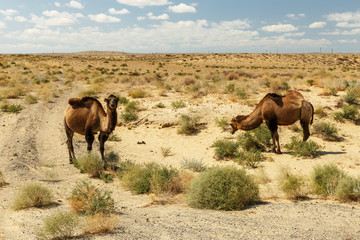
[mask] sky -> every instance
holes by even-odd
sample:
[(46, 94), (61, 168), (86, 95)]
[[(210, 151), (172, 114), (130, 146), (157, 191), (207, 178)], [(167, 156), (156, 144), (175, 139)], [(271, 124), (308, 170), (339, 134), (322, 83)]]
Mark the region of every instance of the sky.
[(61, 53), (85, 51), (120, 51), (132, 53), (289, 53), (325, 52), (360, 53), (360, 0), (218, 0), (71, 0), (0, 0), (0, 53)]

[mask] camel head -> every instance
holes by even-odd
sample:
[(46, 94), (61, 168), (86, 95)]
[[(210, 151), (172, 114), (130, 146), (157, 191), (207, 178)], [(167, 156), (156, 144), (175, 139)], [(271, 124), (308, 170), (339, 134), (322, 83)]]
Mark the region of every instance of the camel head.
[(110, 95), (109, 96), (109, 97), (104, 99), (104, 100), (107, 104), (107, 108), (113, 111), (114, 110), (116, 109), (118, 104), (119, 98), (115, 96), (112, 94)]
[(231, 133), (233, 134), (238, 130), (240, 129), (240, 123), (247, 117), (243, 115), (239, 115), (235, 117), (231, 120), (230, 126), (231, 124), (232, 129)]

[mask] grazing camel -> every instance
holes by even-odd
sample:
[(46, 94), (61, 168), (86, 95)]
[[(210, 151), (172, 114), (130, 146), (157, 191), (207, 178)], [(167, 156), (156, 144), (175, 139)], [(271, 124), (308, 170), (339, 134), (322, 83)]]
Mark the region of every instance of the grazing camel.
[(74, 132), (85, 136), (85, 139), (88, 145), (86, 150), (91, 151), (92, 149), (92, 144), (94, 140), (94, 134), (100, 131), (98, 138), (100, 143), (100, 150), (101, 156), (104, 162), (104, 144), (113, 130), (114, 130), (117, 123), (117, 113), (116, 109), (118, 104), (119, 99), (115, 96), (111, 94), (109, 97), (104, 100), (107, 105), (107, 111), (104, 110), (100, 102), (96, 99), (92, 97), (74, 98), (69, 99), (68, 103), (69, 103), (64, 113), (64, 124), (67, 137), (67, 144), (69, 152), (70, 164), (74, 158), (75, 159), (74, 149), (72, 141)]
[(263, 121), (265, 121), (271, 133), (273, 144), (273, 150), (275, 153), (275, 139), (277, 143), (277, 148), (276, 153), (281, 155), (279, 140), (279, 136), (277, 131), (278, 125), (293, 125), (298, 119), (303, 129), (303, 141), (306, 141), (310, 135), (309, 128), (309, 124), (312, 124), (313, 120), (314, 109), (311, 103), (305, 100), (301, 93), (294, 91), (290, 91), (285, 96), (281, 96), (274, 93), (269, 93), (261, 100), (252, 113), (246, 116), (242, 115), (239, 115), (233, 118), (231, 124), (233, 135), (238, 129), (245, 130), (251, 130), (260, 126)]

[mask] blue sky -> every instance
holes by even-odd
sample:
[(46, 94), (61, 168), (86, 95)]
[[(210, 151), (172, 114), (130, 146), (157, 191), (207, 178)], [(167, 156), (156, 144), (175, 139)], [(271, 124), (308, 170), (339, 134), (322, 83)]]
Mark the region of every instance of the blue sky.
[(323, 52), (341, 52), (360, 53), (360, 0), (328, 0), (324, 1), (294, 0), (193, 0), (62, 0), (0, 0), (0, 53), (29, 53), (72, 52), (93, 50), (104, 51), (122, 51), (136, 53), (147, 53), (230, 52), (239, 53), (243, 52), (284, 53)]

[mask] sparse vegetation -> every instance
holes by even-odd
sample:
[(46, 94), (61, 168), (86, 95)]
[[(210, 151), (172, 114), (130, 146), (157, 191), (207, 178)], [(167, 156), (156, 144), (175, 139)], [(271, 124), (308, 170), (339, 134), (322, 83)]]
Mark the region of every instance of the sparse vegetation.
[(21, 188), (17, 194), (16, 194), (12, 207), (15, 210), (19, 210), (32, 207), (43, 207), (52, 204), (54, 198), (52, 192), (46, 187), (41, 184), (37, 183), (29, 183)]
[(171, 106), (175, 109), (183, 108), (187, 106), (186, 105), (184, 101), (180, 100), (175, 100), (177, 101), (173, 101), (171, 104)]
[(337, 190), (338, 185), (341, 179), (345, 177), (345, 173), (335, 165), (333, 164), (326, 164), (328, 165), (318, 166), (314, 167), (312, 175), (312, 181), (315, 193), (325, 197), (328, 196), (334, 196)]
[(200, 118), (196, 116), (190, 117), (192, 116), (186, 115), (181, 115), (179, 120), (178, 123), (179, 123), (178, 134), (182, 134), (189, 135), (194, 133), (198, 131), (197, 123), (199, 122)]
[(72, 191), (72, 193), (69, 199), (72, 210), (77, 213), (86, 215), (103, 214), (108, 214), (112, 213), (115, 209), (114, 200), (111, 195), (111, 192), (102, 190), (92, 185), (86, 181), (82, 181), (77, 183), (76, 187)]
[(1, 110), (3, 110), (5, 112), (13, 113), (17, 113), (21, 111), (23, 108), (23, 106), (19, 104), (11, 104), (4, 102), (6, 103), (4, 103), (0, 106)]
[(225, 131), (229, 121), (227, 118), (224, 117), (220, 119), (216, 118), (215, 121), (216, 125), (222, 129), (224, 131)]
[(65, 239), (71, 237), (73, 237), (74, 229), (78, 226), (79, 222), (78, 218), (74, 213), (70, 212), (58, 212), (53, 214), (49, 217), (44, 220), (43, 225), (42, 227), (36, 230), (36, 234), (38, 238), (43, 240), (50, 239)]
[(280, 188), (285, 194), (287, 198), (295, 200), (303, 199), (307, 197), (308, 193), (308, 189), (306, 179), (305, 177), (299, 174), (295, 174), (291, 172), (288, 168), (282, 168), (280, 172), (279, 180), (279, 184)]
[(291, 137), (291, 142), (286, 144), (285, 147), (286, 148), (290, 150), (293, 150), (293, 154), (296, 156), (308, 158), (314, 158), (318, 156), (319, 154), (320, 147), (316, 142), (309, 140), (305, 142), (294, 136)]
[(327, 122), (319, 122), (315, 124), (314, 123), (313, 130), (315, 134), (319, 134), (324, 140), (333, 141), (338, 141), (341, 139), (338, 135), (338, 130), (335, 125), (332, 124)]
[(80, 170), (80, 171), (85, 172), (89, 174), (93, 177), (99, 177), (101, 172), (104, 170), (104, 163), (102, 160), (96, 153), (91, 152), (81, 156), (77, 159), (77, 163)]
[(93, 234), (100, 234), (109, 233), (111, 232), (118, 226), (119, 222), (119, 218), (117, 215), (111, 214), (109, 215), (100, 213), (90, 216), (88, 216), (85, 220), (83, 233), (84, 235)]
[(183, 159), (180, 164), (182, 168), (192, 170), (196, 172), (201, 172), (205, 170), (206, 170), (207, 166), (206, 168), (205, 162), (204, 164), (203, 161), (192, 158), (183, 158)]
[(174, 169), (166, 167), (156, 163), (149, 163), (144, 165), (135, 164), (126, 169), (124, 173), (121, 175), (121, 179), (125, 186), (132, 192), (138, 194), (154, 193), (165, 192), (169, 191), (169, 185), (174, 177), (178, 175), (178, 171)]
[(338, 184), (336, 192), (336, 198), (342, 201), (348, 202), (351, 201), (360, 201), (360, 177), (356, 178), (348, 176), (344, 176), (346, 177), (341, 178)]
[(259, 193), (259, 189), (257, 185), (249, 175), (243, 170), (236, 169), (235, 167), (214, 167), (201, 173), (195, 178), (193, 180), (186, 195), (188, 204), (192, 207), (199, 208), (203, 208), (219, 210), (240, 210), (260, 200)]
[(358, 119), (358, 111), (359, 113), (357, 106), (353, 105), (348, 105), (343, 107), (341, 112), (335, 112), (334, 115), (335, 120), (339, 121), (343, 121), (343, 119), (346, 119), (354, 121)]
[(238, 147), (240, 146), (238, 145), (239, 144), (229, 140), (218, 140), (214, 142), (211, 147), (214, 147), (215, 149), (215, 154), (214, 156), (215, 158), (220, 160), (225, 159), (231, 159), (237, 157), (239, 154)]

